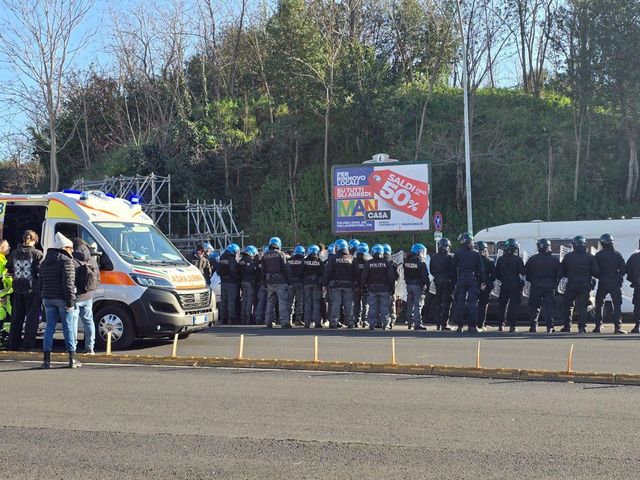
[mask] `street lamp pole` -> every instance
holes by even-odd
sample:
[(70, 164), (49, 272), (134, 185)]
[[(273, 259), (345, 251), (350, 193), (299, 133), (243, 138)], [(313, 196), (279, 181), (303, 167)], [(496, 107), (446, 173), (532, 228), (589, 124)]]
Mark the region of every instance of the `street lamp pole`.
[(472, 194), (471, 185), (471, 150), (470, 127), (469, 111), (468, 88), (468, 75), (467, 52), (467, 46), (465, 40), (464, 29), (461, 10), (460, 0), (456, 0), (459, 26), (462, 44), (463, 56), (463, 83), (464, 105), (465, 153), (465, 163), (466, 197), (467, 219), (467, 231), (473, 234)]

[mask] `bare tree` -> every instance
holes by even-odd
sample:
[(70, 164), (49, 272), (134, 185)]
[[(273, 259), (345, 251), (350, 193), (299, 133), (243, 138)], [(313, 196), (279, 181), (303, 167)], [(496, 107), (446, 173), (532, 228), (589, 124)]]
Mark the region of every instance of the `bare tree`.
[(15, 80), (8, 88), (10, 99), (14, 105), (29, 116), (35, 129), (45, 129), (49, 137), (50, 191), (57, 191), (59, 186), (59, 177), (57, 161), (57, 154), (64, 146), (65, 142), (60, 142), (58, 138), (59, 119), (64, 95), (65, 82), (78, 52), (86, 45), (89, 35), (87, 31), (81, 32), (79, 28), (93, 5), (94, 0), (22, 0), (18, 2), (10, 0), (0, 0), (5, 10), (7, 20), (0, 30), (0, 53), (2, 60), (15, 74)]

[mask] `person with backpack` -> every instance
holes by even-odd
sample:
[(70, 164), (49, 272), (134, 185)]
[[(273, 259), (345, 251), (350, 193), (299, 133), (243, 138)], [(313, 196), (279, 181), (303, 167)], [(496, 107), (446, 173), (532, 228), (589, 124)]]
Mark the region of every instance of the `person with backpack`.
[(93, 296), (99, 285), (100, 281), (99, 267), (95, 258), (86, 242), (79, 238), (73, 238), (73, 245), (74, 249), (73, 256), (75, 267), (76, 299), (74, 313), (74, 323), (76, 328), (74, 332), (75, 338), (75, 343), (77, 346), (77, 327), (79, 319), (83, 325), (85, 353), (90, 355), (94, 355), (95, 334), (95, 327), (93, 315)]
[(32, 230), (26, 230), (22, 238), (23, 242), (10, 256), (7, 266), (9, 272), (13, 277), (13, 289), (11, 325), (9, 343), (9, 349), (30, 351), (34, 347), (36, 338), (41, 308), (39, 278), (40, 264), (44, 256), (42, 252), (34, 247), (39, 241), (38, 234)]

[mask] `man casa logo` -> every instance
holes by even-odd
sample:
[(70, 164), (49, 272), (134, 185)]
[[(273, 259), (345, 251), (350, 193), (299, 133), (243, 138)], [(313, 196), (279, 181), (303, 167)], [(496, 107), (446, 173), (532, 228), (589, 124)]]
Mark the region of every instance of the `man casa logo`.
[(339, 217), (350, 217), (363, 218), (367, 220), (389, 220), (391, 217), (391, 210), (378, 210), (378, 199), (353, 199), (351, 200), (340, 200), (336, 203), (338, 208), (337, 215)]

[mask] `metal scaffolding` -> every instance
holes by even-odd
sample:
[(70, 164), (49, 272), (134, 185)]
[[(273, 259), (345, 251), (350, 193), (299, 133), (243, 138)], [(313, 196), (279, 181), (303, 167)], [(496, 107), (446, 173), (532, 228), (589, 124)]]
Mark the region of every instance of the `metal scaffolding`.
[(232, 203), (227, 204), (214, 200), (212, 204), (200, 201), (181, 203), (173, 203), (171, 197), (171, 176), (159, 176), (152, 173), (146, 176), (138, 175), (131, 177), (122, 176), (105, 178), (97, 181), (77, 180), (72, 188), (85, 191), (98, 190), (123, 198), (139, 197), (145, 213), (151, 217), (158, 226), (179, 249), (188, 250), (203, 242), (209, 242), (217, 249), (224, 249), (229, 243), (236, 242), (244, 246), (245, 234), (239, 230), (234, 219)]

